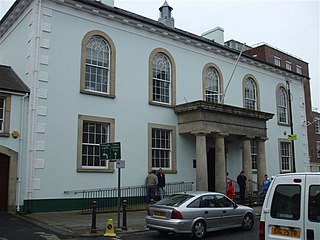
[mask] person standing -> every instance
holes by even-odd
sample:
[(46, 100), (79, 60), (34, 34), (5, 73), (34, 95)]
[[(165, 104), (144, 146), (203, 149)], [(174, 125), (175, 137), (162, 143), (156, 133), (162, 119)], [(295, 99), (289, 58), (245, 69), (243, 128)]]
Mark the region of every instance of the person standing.
[(231, 199), (232, 201), (234, 196), (235, 190), (233, 186), (232, 180), (228, 180), (227, 182), (227, 186), (226, 193), (227, 197)]
[(148, 174), (146, 182), (147, 186), (147, 203), (154, 203), (155, 201), (155, 193), (158, 183), (158, 179), (156, 175), (156, 170), (153, 170)]
[(243, 171), (241, 171), (237, 178), (237, 182), (239, 186), (240, 192), (240, 199), (241, 203), (243, 203), (245, 198), (245, 192), (247, 177), (245, 176), (245, 172)]
[(158, 187), (160, 198), (161, 199), (163, 199), (165, 196), (165, 174), (163, 172), (162, 168), (160, 168), (157, 175), (158, 181)]
[(258, 192), (257, 194), (257, 198), (255, 203), (258, 204), (260, 203), (260, 199), (262, 194), (266, 194), (267, 191), (271, 182), (270, 178), (269, 180), (267, 173), (266, 175), (265, 173), (263, 183), (261, 188)]

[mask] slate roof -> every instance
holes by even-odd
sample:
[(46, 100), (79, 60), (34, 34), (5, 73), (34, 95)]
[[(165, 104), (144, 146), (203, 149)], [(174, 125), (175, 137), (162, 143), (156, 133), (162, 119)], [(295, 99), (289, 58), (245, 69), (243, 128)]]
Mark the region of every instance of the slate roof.
[(28, 87), (15, 72), (10, 66), (8, 66), (0, 65), (0, 91), (5, 91), (21, 93), (30, 93), (30, 89)]

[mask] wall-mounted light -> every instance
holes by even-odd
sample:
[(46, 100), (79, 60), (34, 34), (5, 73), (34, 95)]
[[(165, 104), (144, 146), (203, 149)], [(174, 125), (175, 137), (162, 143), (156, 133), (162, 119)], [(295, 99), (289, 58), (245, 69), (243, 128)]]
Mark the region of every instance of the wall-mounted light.
[(18, 138), (20, 135), (19, 131), (15, 130), (13, 130), (11, 134), (13, 138)]

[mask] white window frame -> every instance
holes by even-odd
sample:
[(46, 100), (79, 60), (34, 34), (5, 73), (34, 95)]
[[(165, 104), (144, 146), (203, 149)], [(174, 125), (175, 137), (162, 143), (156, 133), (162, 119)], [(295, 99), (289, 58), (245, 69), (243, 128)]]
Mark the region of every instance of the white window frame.
[(320, 134), (320, 119), (319, 118), (315, 118), (314, 122), (315, 120), (315, 132), (316, 134)]
[[(149, 156), (148, 169), (149, 171), (153, 170), (157, 170), (160, 168), (167, 172), (174, 173), (176, 172), (176, 126), (170, 126), (166, 125), (149, 123), (148, 125), (149, 145)], [(164, 141), (168, 144), (163, 145)], [(156, 132), (156, 139), (154, 133)], [(163, 135), (159, 135), (160, 132)], [(155, 154), (157, 156), (155, 159)]]
[(298, 74), (302, 74), (302, 67), (300, 65), (296, 65), (296, 71)]
[[(114, 142), (114, 135), (115, 123), (114, 119), (83, 115), (79, 115), (78, 128), (78, 154), (77, 159), (78, 157), (77, 171), (84, 172), (114, 172), (114, 164), (106, 160), (100, 160), (100, 148), (99, 150), (100, 143), (102, 143)], [(89, 141), (84, 140), (85, 133), (84, 132), (84, 123), (89, 123), (94, 127), (94, 131), (88, 131), (88, 137)], [(106, 125), (107, 129), (105, 136), (105, 141), (103, 142), (102, 137), (102, 132), (97, 132), (96, 129), (97, 124)], [(85, 165), (83, 163), (83, 156), (94, 158), (89, 161), (93, 161), (93, 164)], [(87, 154), (83, 152), (85, 146), (92, 150), (92, 154)], [(95, 164), (95, 160), (99, 162), (99, 164)], [(97, 138), (97, 135), (101, 135), (100, 138)], [(99, 166), (100, 162), (104, 162), (105, 164), (100, 164)]]
[(221, 96), (220, 81), (220, 77), (218, 72), (214, 67), (210, 66), (205, 70), (205, 85), (206, 83), (205, 91), (206, 101), (214, 103), (219, 103), (220, 101)]
[(257, 170), (257, 155), (258, 157), (257, 152), (257, 143), (256, 141), (252, 139), (251, 141), (250, 139), (250, 146), (251, 154), (252, 166), (252, 170)]
[(6, 102), (6, 98), (1, 96), (0, 97), (0, 133), (4, 133), (5, 129), (4, 131), (5, 121), (5, 112)]
[(274, 56), (274, 64), (277, 66), (281, 66), (281, 58), (280, 58), (276, 56)]
[(288, 61), (286, 61), (286, 69), (291, 71), (292, 69), (292, 63)]
[[(245, 94), (245, 108), (248, 109), (253, 110), (257, 110), (257, 87), (255, 82), (254, 79), (249, 77), (245, 81), (245, 88), (244, 92)], [(250, 85), (250, 86), (248, 85), (249, 83)], [(251, 88), (248, 88), (249, 87)]]
[(154, 57), (152, 60), (153, 78), (153, 102), (164, 104), (171, 105), (171, 64), (169, 59), (164, 53), (160, 52), (158, 52)]
[[(288, 124), (288, 106), (287, 97), (287, 93), (284, 87), (279, 87), (278, 90), (277, 94), (278, 100), (278, 120), (280, 124)], [(283, 119), (284, 118), (286, 119)]]
[(280, 171), (283, 172), (291, 172), (292, 166), (292, 148), (291, 143), (290, 141), (280, 140), (279, 145), (280, 166)]

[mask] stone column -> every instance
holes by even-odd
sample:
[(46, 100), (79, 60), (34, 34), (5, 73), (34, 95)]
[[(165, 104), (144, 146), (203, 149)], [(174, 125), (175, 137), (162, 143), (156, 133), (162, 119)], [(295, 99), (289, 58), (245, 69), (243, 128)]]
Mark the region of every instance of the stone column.
[(248, 197), (247, 193), (251, 193), (252, 195), (252, 163), (251, 154), (250, 143), (250, 139), (246, 138), (243, 140), (242, 147), (242, 159), (243, 169), (245, 172), (246, 177), (247, 175), (247, 179), (246, 192), (246, 197)]
[(223, 135), (219, 135), (215, 137), (215, 191), (218, 192), (225, 194), (226, 190), (226, 169), (225, 150), (225, 140)]
[(266, 171), (266, 167), (265, 150), (265, 140), (267, 139), (257, 139), (257, 181), (260, 187), (261, 186), (262, 186), (263, 181), (264, 177), (265, 174), (269, 174)]
[(199, 191), (208, 191), (208, 183), (207, 164), (207, 159), (206, 138), (206, 134), (204, 133), (198, 133), (196, 136), (196, 190)]

